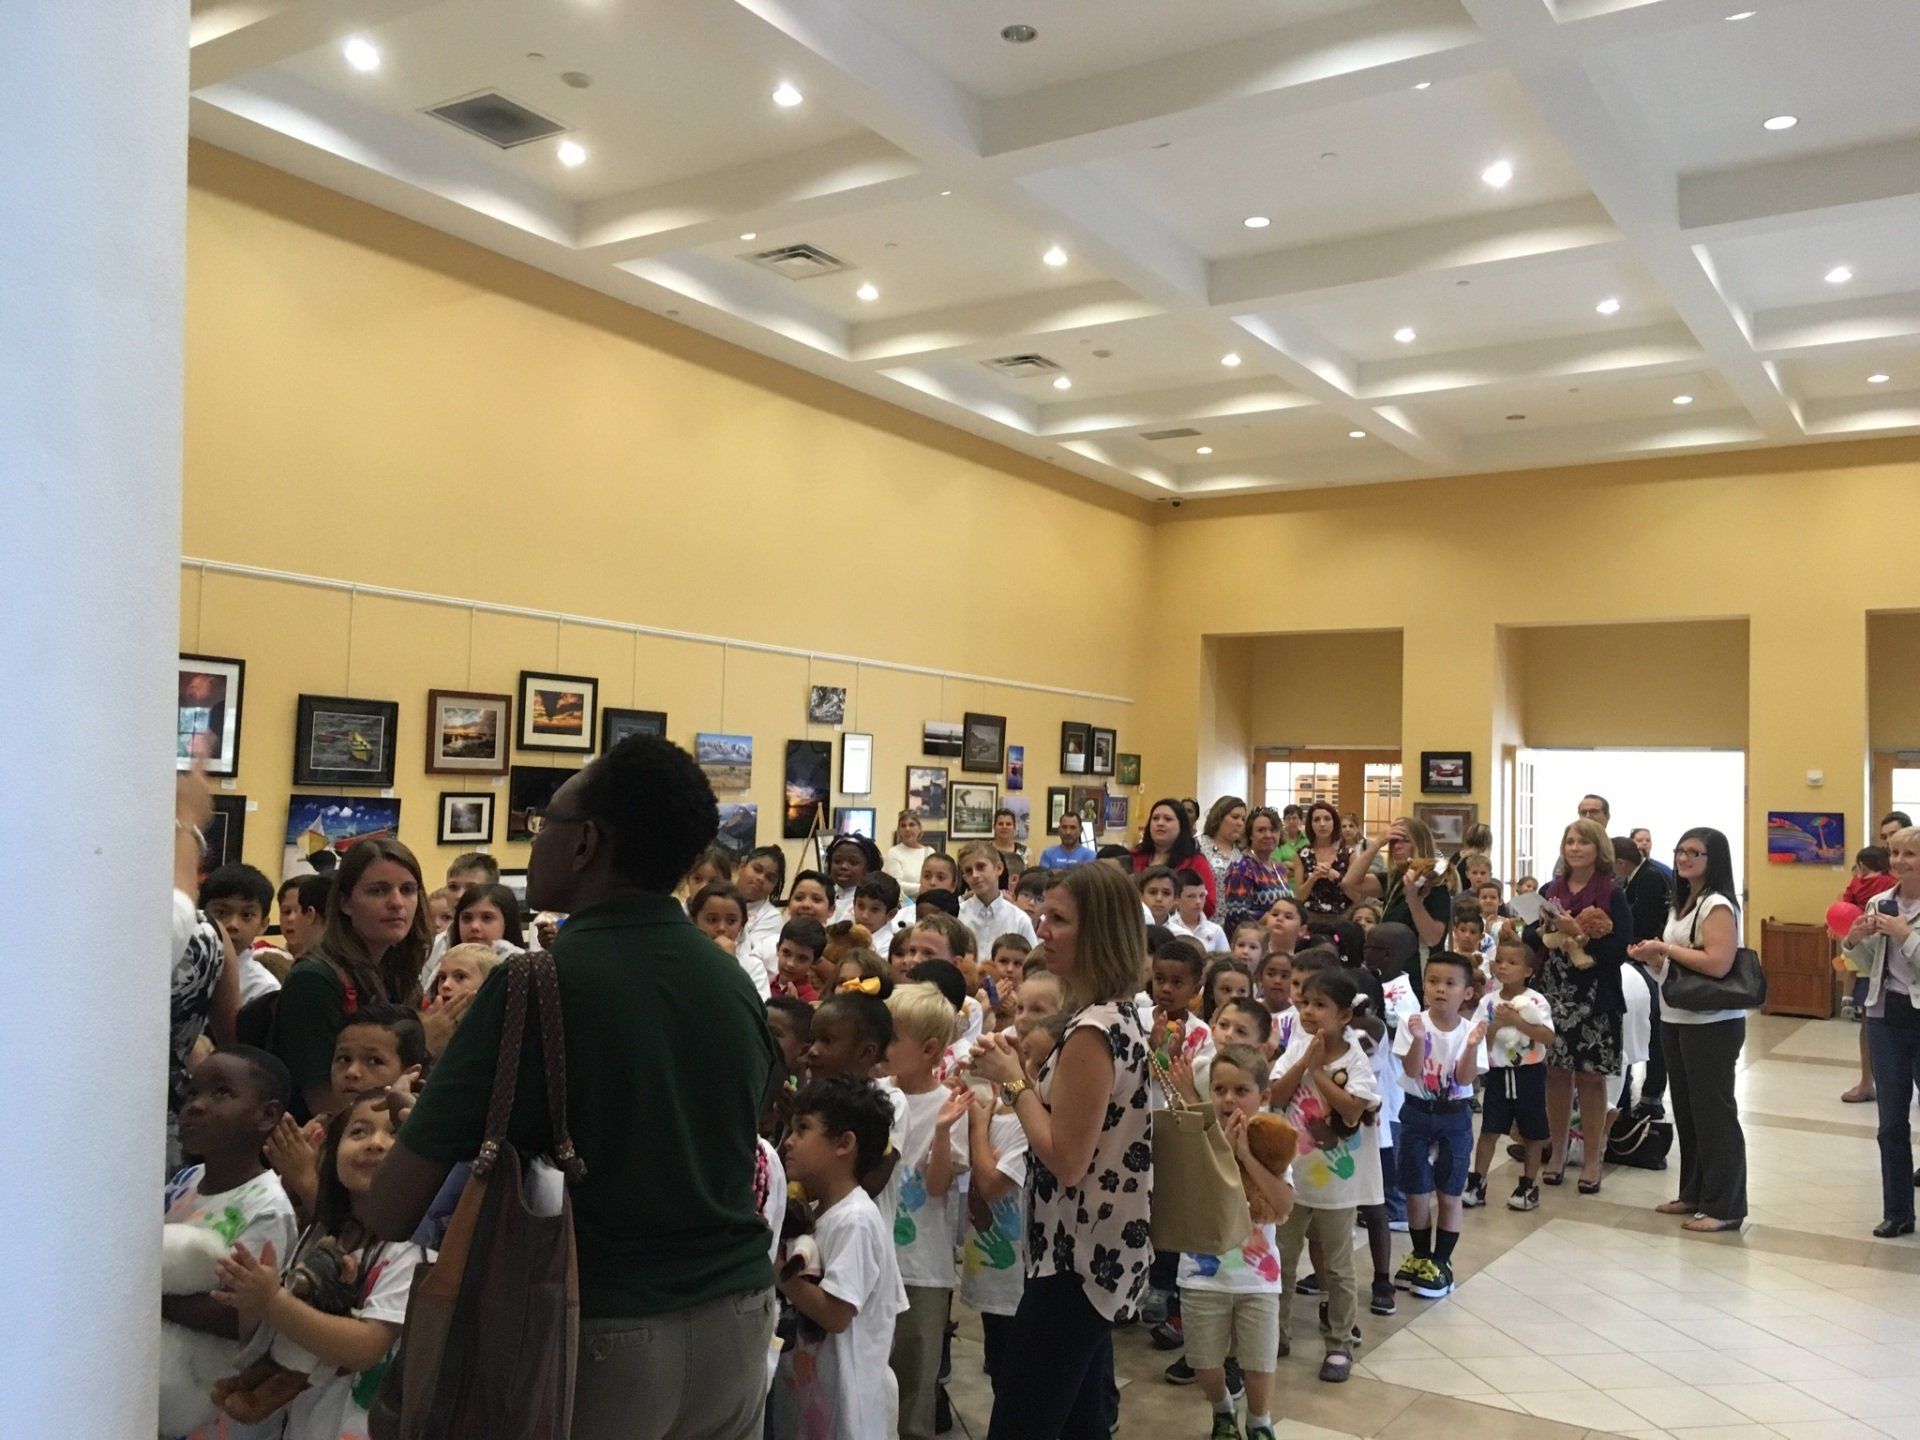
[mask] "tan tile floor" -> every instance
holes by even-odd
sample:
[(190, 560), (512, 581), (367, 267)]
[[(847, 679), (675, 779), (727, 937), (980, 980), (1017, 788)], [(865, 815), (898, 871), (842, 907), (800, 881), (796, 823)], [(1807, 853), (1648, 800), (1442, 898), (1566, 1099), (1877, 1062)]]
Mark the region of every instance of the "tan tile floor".
[[(1920, 1243), (1872, 1240), (1869, 1232), (1880, 1217), (1873, 1107), (1843, 1105), (1837, 1097), (1856, 1077), (1856, 1026), (1765, 1017), (1752, 1021), (1739, 1083), (1748, 1153), (1752, 1222), (1742, 1235), (1688, 1236), (1650, 1207), (1672, 1196), (1675, 1173), (1610, 1169), (1599, 1197), (1548, 1189), (1540, 1209), (1527, 1215), (1503, 1209), (1512, 1171), (1495, 1169), (1492, 1206), (1469, 1214), (1456, 1260), (1457, 1292), (1440, 1303), (1401, 1297), (1396, 1317), (1362, 1316), (1364, 1338), (1352, 1380), (1338, 1387), (1316, 1381), (1316, 1345), (1281, 1363), (1275, 1395), (1278, 1440), (1570, 1440), (1617, 1436), (1653, 1440), (1920, 1440)], [(1160, 1376), (1170, 1356), (1152, 1350), (1137, 1326), (1116, 1336), (1123, 1440), (1176, 1440), (1206, 1436), (1211, 1416), (1197, 1389), (1167, 1386)], [(959, 1436), (984, 1436), (992, 1395), (980, 1368), (977, 1322), (963, 1311), (951, 1387)], [(1311, 1334), (1311, 1301), (1300, 1299), (1299, 1329)]]

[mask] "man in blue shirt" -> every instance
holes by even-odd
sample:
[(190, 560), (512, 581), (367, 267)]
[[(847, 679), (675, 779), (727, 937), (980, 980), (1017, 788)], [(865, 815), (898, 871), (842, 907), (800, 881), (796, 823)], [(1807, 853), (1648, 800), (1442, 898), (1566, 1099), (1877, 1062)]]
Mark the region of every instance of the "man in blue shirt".
[(1096, 852), (1092, 846), (1083, 843), (1080, 817), (1069, 809), (1062, 817), (1059, 826), (1060, 843), (1045, 850), (1039, 860), (1040, 866), (1050, 870), (1060, 870), (1092, 862), (1096, 857)]

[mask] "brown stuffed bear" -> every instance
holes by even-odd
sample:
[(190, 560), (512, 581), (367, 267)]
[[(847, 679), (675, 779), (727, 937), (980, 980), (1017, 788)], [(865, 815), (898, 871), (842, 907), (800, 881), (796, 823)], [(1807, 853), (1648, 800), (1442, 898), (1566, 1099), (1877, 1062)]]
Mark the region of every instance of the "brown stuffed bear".
[[(1297, 1152), (1298, 1136), (1293, 1125), (1280, 1113), (1262, 1112), (1250, 1118), (1247, 1129), (1248, 1148), (1261, 1165), (1274, 1175), (1285, 1177)], [(1284, 1218), (1275, 1212), (1261, 1187), (1250, 1182), (1242, 1165), (1242, 1182), (1248, 1198), (1251, 1216), (1255, 1224), (1275, 1223)]]

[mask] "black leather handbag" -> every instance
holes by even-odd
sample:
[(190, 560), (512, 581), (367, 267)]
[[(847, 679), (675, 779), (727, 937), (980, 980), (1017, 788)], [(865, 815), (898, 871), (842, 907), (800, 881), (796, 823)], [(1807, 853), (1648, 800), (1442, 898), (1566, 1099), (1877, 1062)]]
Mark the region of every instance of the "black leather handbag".
[[(1759, 956), (1749, 947), (1741, 946), (1736, 951), (1732, 966), (1724, 976), (1715, 978), (1669, 960), (1661, 991), (1661, 1004), (1685, 1011), (1700, 1013), (1732, 1009), (1753, 1010), (1763, 1007), (1767, 994), (1767, 981)], [(1697, 949), (1700, 914), (1696, 906), (1692, 934), (1693, 947)]]

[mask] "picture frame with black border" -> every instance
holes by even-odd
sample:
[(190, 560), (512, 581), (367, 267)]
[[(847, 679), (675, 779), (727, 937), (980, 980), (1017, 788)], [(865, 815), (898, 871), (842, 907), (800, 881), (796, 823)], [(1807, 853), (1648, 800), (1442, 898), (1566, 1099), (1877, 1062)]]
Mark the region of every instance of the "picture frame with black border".
[(244, 857), (244, 839), (247, 801), (245, 796), (231, 793), (216, 793), (211, 798), (211, 812), (207, 823), (203, 828), (204, 841), (197, 878), (203, 883), (210, 873), (222, 865), (241, 862)]
[(960, 758), (963, 754), (963, 726), (958, 722), (931, 721), (923, 723), (923, 754), (945, 758)]
[(491, 844), (493, 839), (496, 797), (492, 791), (480, 792), (440, 792), (439, 799), (437, 843), (444, 845), (464, 845)]
[(237, 774), (244, 696), (245, 660), (235, 658), (178, 653), (176, 769), (188, 770), (196, 758), (203, 758), (206, 774), (215, 777), (231, 777)]
[(520, 674), (518, 701), (519, 718), (517, 748), (527, 751), (587, 755), (594, 752), (596, 733), (598, 679), (590, 677), (524, 670)]
[(388, 788), (394, 781), (398, 702), (303, 694), (297, 700), (293, 784), (304, 786)]
[(632, 735), (639, 734), (662, 738), (666, 738), (668, 719), (667, 713), (662, 711), (613, 707), (604, 707), (600, 713), (600, 753), (604, 754)]
[(998, 809), (999, 785), (991, 782), (957, 781), (950, 786), (948, 835), (954, 840), (991, 839), (993, 832), (994, 813)]
[(504, 775), (508, 770), (514, 731), (512, 727), (513, 703), (512, 695), (431, 689), (429, 693), (425, 769), (428, 774)]
[(554, 793), (578, 770), (562, 767), (515, 765), (509, 771), (507, 841), (531, 841), (538, 831), (541, 818)]
[(1090, 725), (1079, 722), (1063, 722), (1061, 728), (1061, 742), (1060, 769), (1062, 773), (1073, 775), (1089, 773), (1092, 746)]
[(1091, 730), (1090, 774), (1112, 776), (1115, 768), (1116, 732), (1112, 729), (1096, 727)]
[(1046, 833), (1058, 837), (1061, 819), (1067, 811), (1070, 801), (1070, 795), (1067, 787), (1047, 787)]
[(525, 923), (529, 939), (532, 937), (532, 916), (527, 903), (527, 870), (523, 868), (517, 869), (501, 869), (499, 877), (499, 883), (513, 894)]
[(963, 716), (963, 745), (960, 768), (964, 772), (1000, 775), (1005, 765), (1006, 753), (1006, 716), (967, 711)]
[(1420, 756), (1421, 768), (1421, 793), (1426, 794), (1466, 794), (1472, 791), (1472, 752), (1422, 751)]
[(872, 768), (874, 736), (870, 733), (843, 731), (841, 735), (841, 782), (840, 793), (852, 796), (863, 796), (872, 793)]

